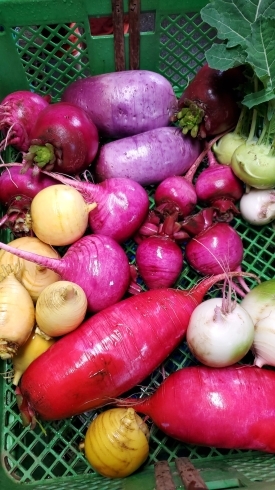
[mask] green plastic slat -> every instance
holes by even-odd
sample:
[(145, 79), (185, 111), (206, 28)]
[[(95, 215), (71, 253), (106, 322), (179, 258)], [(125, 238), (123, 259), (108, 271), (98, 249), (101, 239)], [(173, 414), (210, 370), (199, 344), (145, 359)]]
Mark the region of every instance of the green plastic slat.
[[(1, 457), (0, 478), (1, 488), (8, 490), (22, 489), (59, 490), (67, 489), (74, 490), (154, 490), (153, 463), (164, 459), (172, 463), (176, 457), (189, 457), (207, 479), (209, 474), (209, 489), (221, 483), (235, 485), (239, 480), (243, 488), (255, 485), (260, 490), (269, 484), (275, 487), (275, 467), (274, 456), (251, 451), (227, 450), (186, 445), (167, 437), (155, 427), (151, 427), (150, 454), (145, 466), (135, 474), (124, 480), (109, 480), (95, 474), (78, 448), (94, 413), (86, 413), (68, 420), (42, 424), (46, 434), (37, 426), (34, 431), (22, 427), (11, 382), (1, 376), (0, 381), (1, 404), (0, 409), (0, 437)], [(77, 78), (114, 70), (113, 35), (91, 36), (89, 19), (111, 15), (111, 0), (0, 0), (0, 99), (13, 90), (30, 89), (42, 94), (51, 94), (54, 101), (59, 100), (62, 92), (67, 85)], [(204, 54), (215, 38), (215, 31), (203, 22), (199, 14), (200, 10), (207, 2), (203, 0), (141, 0), (141, 37), (140, 68), (157, 71), (169, 79), (178, 96), (205, 60)], [(233, 222), (243, 240), (245, 253), (242, 266), (244, 270), (260, 275), (263, 281), (274, 276), (275, 231), (270, 224), (260, 228), (249, 226), (238, 217)], [(134, 392), (150, 393), (162, 382), (163, 376), (195, 362), (184, 341), (163, 365), (161, 369), (157, 370)], [(175, 286), (181, 289), (189, 288), (197, 282), (198, 275), (185, 263), (181, 276)], [(130, 262), (134, 262), (136, 245), (131, 240), (124, 245)], [(9, 233), (1, 231), (0, 239), (7, 242), (11, 239)], [(1, 361), (0, 372), (10, 371), (11, 366)], [(128, 58), (128, 33), (125, 37), (126, 58)], [(13, 157), (8, 150), (4, 161), (11, 161)], [(149, 191), (152, 207), (154, 189)], [(124, 0), (124, 10), (127, 14), (128, 1)], [(253, 286), (256, 282), (247, 278), (248, 285)], [(218, 294), (214, 288), (208, 297)]]

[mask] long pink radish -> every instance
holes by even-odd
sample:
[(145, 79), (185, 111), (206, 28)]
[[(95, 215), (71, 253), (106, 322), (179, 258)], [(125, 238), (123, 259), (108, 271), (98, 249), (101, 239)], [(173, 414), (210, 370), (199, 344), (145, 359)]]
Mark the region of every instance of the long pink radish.
[(0, 242), (0, 248), (17, 256), (38, 264), (52, 270), (60, 275), (63, 280), (72, 281), (79, 285), (84, 291), (86, 295), (88, 303), (88, 311), (93, 312), (99, 311), (117, 302), (124, 296), (131, 282), (131, 274), (128, 258), (122, 247), (110, 237), (93, 234), (82, 237), (78, 241), (71, 245), (65, 254), (61, 259), (54, 259), (18, 249)]
[[(115, 398), (137, 385), (154, 371), (171, 353), (184, 338), (191, 314), (207, 292), (216, 282), (224, 280), (227, 274), (219, 274), (205, 279), (191, 289), (183, 291), (172, 289), (162, 289), (147, 291), (123, 300), (94, 315), (75, 330), (57, 341), (48, 351), (33, 362), (23, 375), (21, 384), (20, 409), (26, 422), (30, 423), (34, 415), (45, 420), (63, 419), (107, 404)], [(240, 273), (231, 273), (232, 277)]]
[(191, 444), (231, 449), (251, 449), (275, 453), (275, 371), (249, 366), (235, 365), (227, 368), (212, 368), (204, 366), (198, 366), (186, 367), (171, 374), (160, 386), (153, 395), (140, 400), (120, 400), (119, 405), (131, 404), (138, 412), (148, 415), (161, 430), (169, 436), (186, 443)]

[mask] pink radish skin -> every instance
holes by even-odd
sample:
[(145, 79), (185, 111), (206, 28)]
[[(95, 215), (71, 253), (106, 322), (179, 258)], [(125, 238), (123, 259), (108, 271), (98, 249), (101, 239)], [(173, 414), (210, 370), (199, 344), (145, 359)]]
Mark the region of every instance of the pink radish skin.
[(189, 264), (199, 273), (204, 275), (213, 274), (218, 274), (225, 270), (232, 271), (236, 270), (240, 267), (243, 257), (243, 246), (241, 238), (236, 230), (227, 223), (214, 223), (213, 225), (208, 227), (189, 241), (186, 246), (185, 251), (185, 257)]
[(123, 249), (116, 241), (109, 237), (98, 235), (89, 235), (83, 237), (69, 247), (69, 249), (61, 259), (55, 259), (42, 256), (18, 249), (0, 242), (0, 248), (9, 252), (17, 256), (38, 264), (54, 271), (60, 275), (61, 279), (74, 282), (82, 288), (87, 296), (89, 312), (97, 312), (119, 301), (125, 294), (129, 286), (131, 278), (130, 268), (127, 256)]
[(3, 171), (0, 176), (0, 202), (7, 208), (6, 213), (0, 220), (0, 225), (11, 230), (15, 237), (32, 235), (30, 216), (30, 206), (32, 200), (38, 192), (48, 186), (56, 184), (55, 180), (41, 173), (34, 175), (33, 170), (29, 168), (26, 173), (21, 173), (21, 167), (17, 166), (11, 167)]
[(19, 196), (24, 196), (33, 199), (38, 192), (46, 187), (56, 184), (56, 180), (49, 176), (43, 175), (42, 173), (34, 174), (33, 169), (29, 169), (24, 173), (21, 172), (22, 166), (11, 166), (3, 171), (0, 176), (0, 202), (5, 206), (7, 206), (11, 199), (16, 198)]
[(154, 198), (157, 208), (162, 210), (166, 213), (173, 214), (171, 213), (177, 212), (181, 218), (189, 216), (194, 209), (197, 203), (197, 196), (193, 184), (183, 177), (179, 176), (172, 176), (163, 180), (156, 189)]
[(88, 204), (96, 202), (97, 206), (89, 213), (89, 225), (93, 233), (109, 236), (121, 243), (133, 236), (145, 219), (149, 210), (149, 198), (147, 193), (141, 185), (131, 179), (121, 178), (112, 178), (98, 184), (70, 179), (58, 174), (43, 172), (62, 183), (73, 187), (80, 192), (85, 200)]
[(49, 96), (44, 97), (29, 91), (16, 91), (6, 96), (2, 101), (0, 107), (0, 131), (4, 132), (6, 136), (0, 143), (0, 151), (4, 150), (6, 146), (13, 145), (18, 151), (27, 151), (30, 143), (30, 135), (37, 118), (41, 111), (49, 105)]
[[(58, 102), (50, 105), (40, 112), (32, 129), (30, 136), (30, 146), (24, 156), (24, 163), (26, 167), (36, 163), (41, 168), (62, 172), (69, 174), (77, 174), (85, 170), (94, 160), (98, 150), (99, 144), (99, 140), (97, 128), (87, 113), (82, 109), (71, 104)], [(47, 145), (50, 145), (52, 152), (48, 150)]]
[(155, 235), (145, 238), (138, 246), (136, 252), (136, 263), (139, 273), (148, 289), (154, 289), (167, 288), (173, 286), (182, 271), (183, 263), (183, 254), (181, 248), (176, 244), (174, 240), (167, 236), (162, 236)]
[(20, 387), (21, 393), (19, 401), (22, 415), (26, 423), (33, 421), (33, 415), (45, 420), (63, 419), (111, 403), (113, 399), (137, 385), (165, 360), (185, 336), (191, 314), (207, 292), (216, 282), (224, 280), (226, 275), (222, 274), (205, 279), (189, 290), (182, 291), (173, 289), (166, 289), (147, 291), (123, 300), (90, 317), (75, 330), (59, 340), (44, 354), (34, 361), (24, 373)]
[(275, 378), (275, 371), (249, 366), (234, 365), (226, 368), (212, 368), (204, 366), (198, 366), (186, 367), (171, 374), (160, 386), (153, 395), (140, 401), (127, 399), (120, 402), (121, 407), (130, 403), (136, 411), (149, 416), (158, 427), (167, 435), (188, 444), (231, 449), (249, 449), (275, 453), (275, 400), (274, 396)]

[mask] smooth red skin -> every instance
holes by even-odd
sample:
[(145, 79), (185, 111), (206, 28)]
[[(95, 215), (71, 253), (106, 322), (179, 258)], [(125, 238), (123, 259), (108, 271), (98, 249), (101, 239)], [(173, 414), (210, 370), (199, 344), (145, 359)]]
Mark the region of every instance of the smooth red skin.
[(185, 248), (185, 257), (188, 263), (199, 273), (204, 275), (220, 273), (224, 271), (234, 271), (239, 268), (243, 258), (243, 246), (241, 238), (236, 230), (227, 223), (216, 223), (197, 235), (188, 242)]
[(12, 253), (17, 256), (38, 264), (54, 271), (58, 273), (63, 280), (71, 281), (81, 286), (85, 293), (87, 298), (89, 312), (97, 312), (119, 301), (125, 294), (129, 286), (131, 278), (130, 268), (128, 258), (122, 247), (113, 238), (94, 234), (85, 236), (80, 239), (69, 247), (67, 251), (61, 259), (53, 259), (17, 249), (0, 242), (0, 248)]
[(251, 449), (275, 453), (275, 399), (274, 395), (275, 385), (275, 372), (252, 366), (243, 366), (237, 365), (224, 368), (213, 368), (201, 366), (186, 367), (171, 374), (152, 395), (139, 403), (137, 399), (133, 401), (133, 406), (137, 412), (148, 415), (159, 428), (167, 435), (188, 444), (231, 449)]
[(136, 263), (139, 275), (143, 278), (144, 282), (148, 289), (154, 289), (167, 288), (173, 286), (182, 271), (183, 263), (183, 254), (181, 248), (170, 238), (166, 236), (151, 236), (144, 239), (138, 246), (136, 252)]
[(237, 97), (233, 90), (234, 86), (236, 88), (240, 83), (244, 81), (243, 74), (241, 67), (230, 69), (232, 70), (222, 71), (210, 68), (206, 63), (199, 70), (182, 94), (178, 102), (179, 110), (185, 107), (185, 100), (187, 99), (194, 102), (205, 111), (204, 117), (202, 122), (199, 126), (199, 135), (203, 138), (216, 135), (225, 131), (236, 125), (240, 112), (240, 108), (237, 102)]
[(171, 127), (162, 127), (129, 137), (110, 142), (102, 146), (100, 150), (94, 166), (94, 171), (97, 181), (102, 181), (109, 178), (118, 177), (129, 178), (143, 185), (147, 185), (159, 183), (168, 177), (175, 175), (183, 175), (192, 165), (201, 152), (201, 142), (187, 135), (183, 135), (179, 128)]
[(199, 175), (195, 184), (195, 189), (197, 196), (200, 201), (209, 202), (219, 198), (231, 199), (237, 201), (241, 198), (244, 192), (244, 185), (235, 175), (230, 167), (225, 165), (220, 165), (212, 167), (206, 169)]
[(121, 138), (140, 133), (156, 128), (169, 125), (170, 119), (177, 111), (177, 100), (170, 82), (160, 74), (145, 70), (126, 70), (78, 79), (69, 85), (62, 94), (62, 100), (73, 103), (80, 107), (89, 113), (97, 127), (100, 135), (115, 138)]
[[(9, 140), (9, 144), (13, 146), (20, 151), (27, 151), (30, 143), (30, 135), (35, 124), (37, 118), (41, 111), (49, 106), (48, 98), (39, 95), (29, 91), (16, 91), (6, 96), (2, 101), (0, 107), (0, 129), (6, 134), (10, 127), (13, 125), (12, 132), (15, 133), (14, 137)], [(6, 114), (1, 114), (3, 110)]]
[(64, 176), (56, 175), (56, 180), (72, 186), (80, 192), (87, 203), (97, 202), (97, 206), (89, 213), (89, 224), (90, 228), (94, 233), (109, 236), (121, 243), (133, 236), (143, 223), (149, 211), (149, 198), (147, 193), (141, 185), (131, 179), (121, 178), (111, 178), (97, 184), (76, 180), (68, 179)]
[(222, 275), (205, 279), (192, 289), (184, 291), (169, 289), (147, 291), (123, 300), (91, 317), (75, 330), (57, 341), (48, 351), (37, 358), (27, 369), (22, 377), (20, 388), (25, 408), (35, 412), (38, 417), (45, 420), (55, 420), (70, 417), (107, 404), (120, 395), (137, 385), (158, 367), (184, 338), (191, 314), (196, 306), (201, 302), (208, 289), (219, 280), (223, 280), (226, 276)]
[(154, 199), (155, 199), (156, 206), (165, 203), (169, 204), (174, 210), (178, 212), (181, 217), (189, 216), (194, 209), (197, 203), (197, 195), (194, 187), (192, 183), (187, 180), (183, 177), (179, 176), (171, 176), (162, 181), (158, 186), (155, 191)]
[(11, 199), (17, 196), (25, 196), (33, 199), (38, 192), (43, 189), (51, 185), (56, 185), (56, 180), (39, 172), (37, 175), (33, 175), (33, 169), (28, 169), (25, 173), (21, 173), (22, 167), (18, 166), (19, 167), (11, 167), (3, 171), (0, 176), (0, 202), (4, 205), (8, 205)]
[(62, 165), (55, 164), (53, 170), (70, 174), (76, 174), (86, 169), (94, 160), (98, 150), (99, 144), (99, 140), (97, 128), (87, 113), (80, 108), (72, 104), (63, 102), (50, 105), (40, 113), (31, 132), (31, 141), (37, 139), (42, 141), (42, 143), (51, 143), (56, 149), (62, 149)]

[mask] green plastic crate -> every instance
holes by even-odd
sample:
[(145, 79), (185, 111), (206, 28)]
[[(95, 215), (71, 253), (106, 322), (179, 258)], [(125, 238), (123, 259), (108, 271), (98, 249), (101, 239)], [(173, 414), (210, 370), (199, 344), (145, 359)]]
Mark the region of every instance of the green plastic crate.
[[(112, 480), (96, 475), (78, 449), (94, 413), (86, 413), (68, 420), (43, 424), (47, 436), (38, 427), (33, 431), (22, 427), (12, 386), (5, 376), (0, 376), (0, 390), (2, 401), (0, 409), (1, 425), (0, 435), (1, 455), (0, 484), (2, 490), (24, 489), (59, 490), (67, 489), (74, 490), (153, 490), (155, 486), (153, 464), (158, 461), (168, 460), (173, 470), (174, 458), (188, 456), (201, 473), (209, 489), (240, 488), (267, 490), (275, 488), (275, 460), (273, 455), (250, 451), (226, 450), (186, 445), (167, 437), (153, 426), (151, 430), (150, 455), (147, 463), (135, 474), (123, 480)], [(111, 15), (111, 0), (0, 0), (0, 98), (15, 90), (30, 89), (42, 94), (51, 94), (54, 101), (59, 100), (60, 94), (69, 83), (80, 76), (115, 71), (113, 35), (93, 36), (90, 30), (90, 18)], [(200, 10), (207, 2), (202, 0), (141, 0), (141, 15), (140, 67), (161, 73), (171, 81), (178, 96), (205, 60), (204, 54), (215, 38), (215, 31), (202, 21), (199, 14)], [(261, 228), (249, 226), (237, 217), (233, 224), (242, 237), (245, 251), (242, 269), (258, 274), (264, 281), (274, 277), (275, 232), (270, 224)], [(184, 342), (163, 365), (166, 375), (177, 369), (195, 362)], [(186, 264), (175, 287), (182, 289), (192, 286), (199, 278)], [(139, 392), (149, 393), (161, 383), (163, 371), (157, 370), (144, 383)], [(134, 262), (135, 244), (129, 240), (125, 245), (130, 261)], [(125, 34), (126, 67), (129, 68), (129, 35)], [(74, 50), (78, 44), (82, 45), (81, 56), (75, 57)], [(6, 232), (2, 232), (1, 239), (8, 243), (11, 236)], [(178, 477), (173, 472), (176, 488), (183, 488)], [(1, 361), (1, 372), (5, 373), (11, 367)], [(71, 36), (78, 27), (77, 39), (73, 42)], [(4, 158), (9, 162), (12, 156), (9, 150)], [(128, 2), (124, 0), (124, 13), (128, 11)], [(73, 28), (69, 27), (72, 22), (77, 23)], [(151, 197), (154, 189), (149, 190)]]

